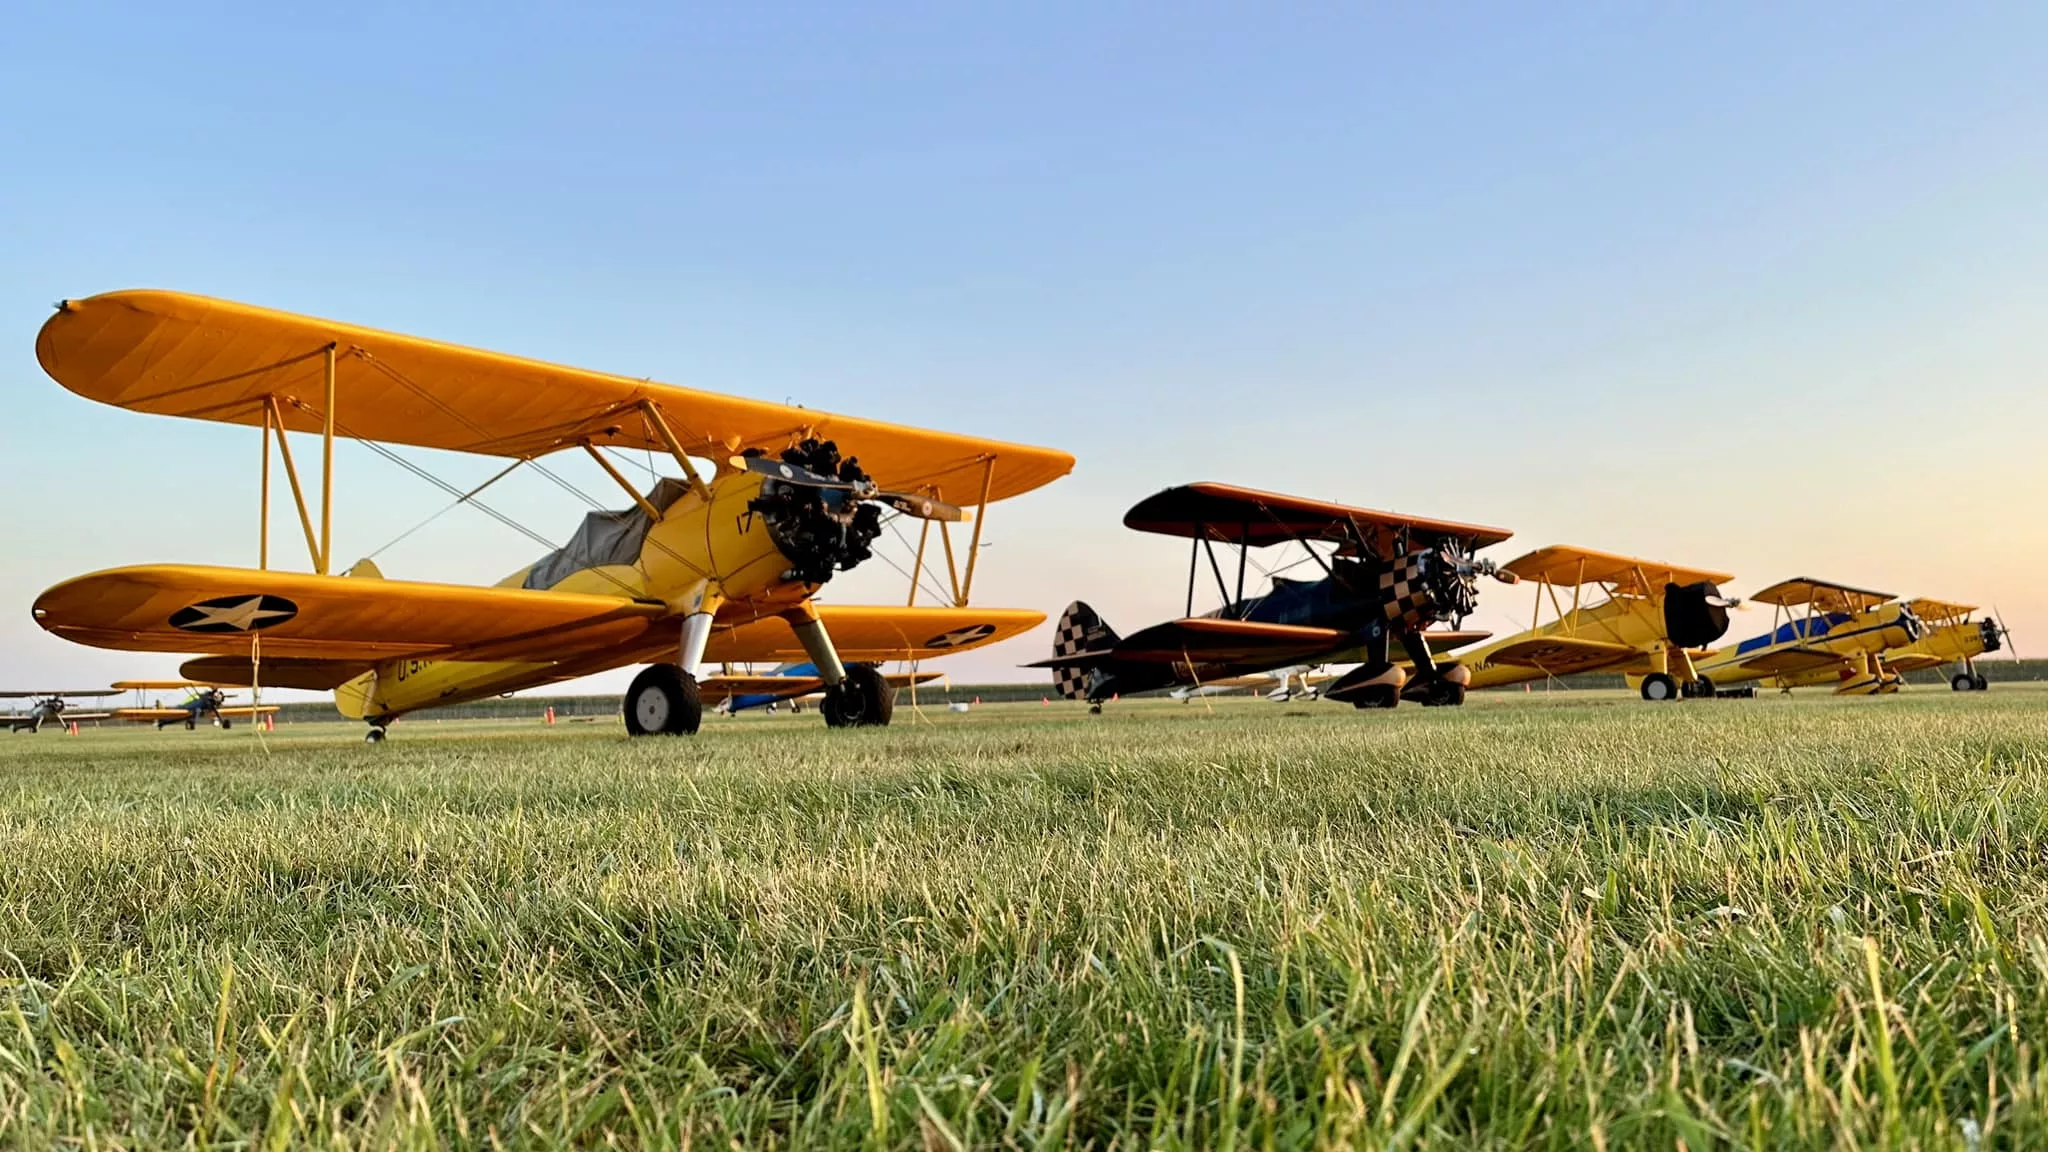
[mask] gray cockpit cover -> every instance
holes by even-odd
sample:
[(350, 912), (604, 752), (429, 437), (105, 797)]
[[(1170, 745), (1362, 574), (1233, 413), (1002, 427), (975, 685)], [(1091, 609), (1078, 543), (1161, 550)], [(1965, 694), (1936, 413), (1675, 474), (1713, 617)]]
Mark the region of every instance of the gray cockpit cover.
[[(547, 590), (577, 571), (604, 565), (630, 565), (638, 562), (646, 534), (653, 523), (646, 512), (637, 505), (622, 511), (599, 511), (588, 513), (565, 546), (534, 563), (522, 583), (526, 589)], [(690, 490), (685, 482), (662, 477), (647, 495), (648, 502), (661, 512)]]

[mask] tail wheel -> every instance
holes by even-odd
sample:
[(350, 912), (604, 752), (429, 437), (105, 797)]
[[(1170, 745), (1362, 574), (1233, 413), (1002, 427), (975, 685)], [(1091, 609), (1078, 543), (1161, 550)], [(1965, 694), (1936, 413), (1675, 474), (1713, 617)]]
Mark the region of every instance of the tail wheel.
[(856, 665), (846, 668), (846, 677), (840, 684), (827, 689), (821, 709), (829, 727), (884, 726), (889, 725), (893, 712), (894, 690), (878, 669), (867, 665)]
[(365, 743), (372, 745), (380, 744), (386, 739), (386, 731), (383, 727), (372, 726), (365, 734)]
[(691, 735), (699, 730), (703, 711), (699, 689), (695, 679), (673, 664), (657, 664), (646, 667), (635, 677), (626, 694), (623, 708), (625, 724), (630, 735)]
[(223, 730), (228, 730), (232, 728), (231, 720), (226, 717), (221, 717), (219, 721), (220, 728)]
[(1663, 673), (1651, 673), (1644, 678), (1640, 689), (1642, 698), (1647, 701), (1661, 701), (1675, 699), (1678, 695), (1678, 686), (1673, 678)]

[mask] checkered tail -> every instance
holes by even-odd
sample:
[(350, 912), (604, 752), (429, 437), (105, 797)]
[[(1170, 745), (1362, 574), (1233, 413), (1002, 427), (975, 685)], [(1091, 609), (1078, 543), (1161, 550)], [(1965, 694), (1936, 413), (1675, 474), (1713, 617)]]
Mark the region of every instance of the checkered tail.
[[(1069, 605), (1059, 619), (1055, 633), (1053, 658), (1063, 660), (1081, 653), (1105, 652), (1114, 647), (1119, 638), (1086, 603), (1076, 601)], [(1085, 662), (1058, 665), (1054, 670), (1056, 691), (1066, 700), (1086, 700), (1098, 665)]]

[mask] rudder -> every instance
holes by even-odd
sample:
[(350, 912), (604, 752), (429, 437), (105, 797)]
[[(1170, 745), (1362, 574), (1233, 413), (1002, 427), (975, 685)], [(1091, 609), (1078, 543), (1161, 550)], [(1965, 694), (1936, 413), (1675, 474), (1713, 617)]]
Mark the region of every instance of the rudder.
[(1062, 613), (1055, 631), (1053, 655), (1056, 691), (1067, 700), (1086, 700), (1098, 664), (1083, 661), (1067, 662), (1073, 657), (1087, 653), (1106, 653), (1121, 639), (1088, 604), (1075, 600)]

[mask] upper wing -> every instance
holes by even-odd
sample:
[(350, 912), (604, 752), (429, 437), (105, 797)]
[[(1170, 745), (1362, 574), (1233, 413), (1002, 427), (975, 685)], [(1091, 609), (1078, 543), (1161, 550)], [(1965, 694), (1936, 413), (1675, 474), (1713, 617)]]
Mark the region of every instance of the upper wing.
[(0, 691), (0, 698), (24, 698), (61, 697), (65, 698), (104, 697), (120, 694), (118, 684), (115, 688), (78, 691)]
[(1455, 537), (1468, 540), (1475, 549), (1505, 540), (1512, 534), (1503, 529), (1398, 514), (1203, 481), (1165, 490), (1138, 502), (1126, 515), (1124, 524), (1133, 530), (1183, 537), (1197, 537), (1257, 547), (1304, 539), (1345, 540), (1353, 529), (1387, 551), (1396, 535), (1405, 532), (1422, 537)]
[(1860, 612), (1893, 599), (1893, 594), (1856, 588), (1836, 583), (1808, 578), (1796, 578), (1777, 583), (1751, 595), (1750, 602), (1792, 607), (1811, 605), (1817, 610), (1827, 612)]
[(930, 487), (957, 504), (978, 501), (986, 463), (990, 465), (988, 499), (1019, 495), (1068, 473), (1074, 458), (1065, 452), (925, 430), (582, 370), (208, 298), (164, 291), (134, 290), (64, 301), (38, 334), (37, 356), (48, 375), (81, 396), (133, 410), (261, 426), (269, 396), (277, 396), (286, 428), (317, 433), (324, 420), (327, 351), (335, 349), (335, 431), (368, 440), (513, 457), (529, 457), (588, 442), (663, 452), (665, 443), (637, 405), (651, 400), (688, 452), (720, 460), (749, 447), (777, 450), (806, 435), (836, 440), (881, 487), (908, 490)]
[(1786, 675), (1844, 662), (1841, 654), (1814, 649), (1794, 648), (1781, 648), (1741, 662), (1741, 667), (1768, 675)]
[(1541, 637), (1508, 644), (1487, 656), (1487, 663), (1535, 669), (1551, 675), (1562, 676), (1617, 666), (1641, 657), (1644, 653), (1634, 646), (1607, 642), (1565, 637)]
[[(1045, 621), (1044, 613), (1033, 610), (937, 607), (896, 607), (818, 604), (817, 612), (843, 661), (875, 662), (934, 658), (991, 644), (1025, 632)], [(809, 659), (787, 623), (775, 617), (715, 628), (705, 658), (712, 662), (788, 661)]]
[(1263, 661), (1289, 662), (1324, 656), (1351, 639), (1351, 634), (1337, 629), (1265, 623), (1195, 616), (1149, 627), (1119, 641), (1113, 651), (1115, 659), (1150, 662), (1184, 661), (1201, 664), (1233, 664)]
[(1591, 583), (1612, 584), (1618, 595), (1644, 597), (1661, 593), (1665, 584), (1685, 585), (1705, 582), (1721, 586), (1735, 578), (1727, 573), (1685, 568), (1661, 562), (1564, 545), (1541, 548), (1501, 565), (1502, 569), (1524, 579), (1565, 587)]
[(1960, 621), (1976, 610), (1978, 606), (1936, 600), (1931, 598), (1921, 597), (1907, 601), (1904, 606), (1925, 623), (1943, 623)]
[(480, 660), (548, 659), (640, 638), (652, 618), (667, 614), (663, 605), (618, 597), (399, 581), (374, 581), (288, 572), (171, 565), (111, 569), (68, 581), (45, 591), (32, 608), (36, 621), (54, 634), (87, 645), (133, 651), (205, 653), (247, 658), (260, 636), (259, 656), (369, 661), (413, 655)]

